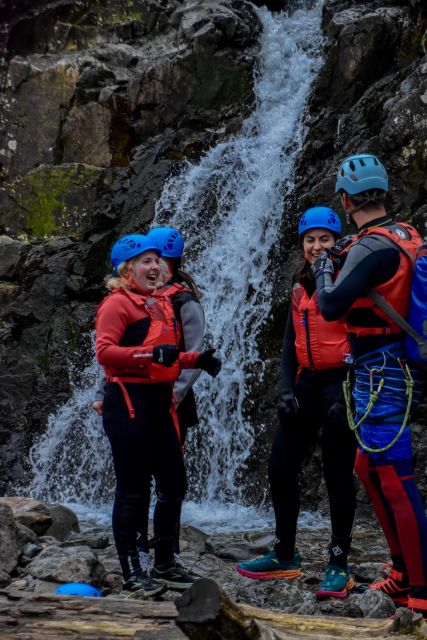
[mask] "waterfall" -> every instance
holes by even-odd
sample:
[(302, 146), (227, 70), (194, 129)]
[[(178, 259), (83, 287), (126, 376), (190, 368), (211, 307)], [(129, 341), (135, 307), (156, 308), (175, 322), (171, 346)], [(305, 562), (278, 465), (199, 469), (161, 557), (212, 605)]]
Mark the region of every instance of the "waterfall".
[(242, 501), (245, 492), (244, 469), (255, 438), (253, 426), (244, 416), (249, 405), (248, 388), (263, 375), (263, 363), (258, 353), (257, 338), (269, 314), (274, 286), (269, 267), (269, 253), (277, 237), (283, 210), (284, 196), (293, 189), (292, 170), (304, 137), (302, 117), (308, 93), (319, 64), (320, 21), (318, 8), (308, 11), (297, 11), (290, 17), (259, 9), (263, 29), (259, 74), (255, 83), (256, 109), (244, 123), (240, 134), (210, 150), (197, 164), (187, 164), (179, 174), (169, 179), (157, 204), (154, 224), (165, 224), (180, 229), (186, 239), (186, 267), (201, 288), (208, 329), (206, 344), (217, 347), (223, 361), (222, 373), (214, 381), (202, 375), (195, 386), (201, 425), (190, 432), (186, 447), (189, 460), (190, 490), (195, 498), (218, 503)]
[[(190, 432), (186, 448), (191, 494), (184, 510), (184, 520), (209, 528), (215, 517), (217, 531), (232, 519), (234, 528), (244, 528), (243, 522), (250, 519), (252, 526), (261, 526), (254, 509), (247, 517), (249, 507), (238, 506), (244, 499), (243, 473), (255, 438), (253, 427), (244, 415), (251, 402), (247, 392), (253, 380), (263, 376), (263, 363), (258, 352), (257, 337), (269, 314), (274, 283), (269, 270), (269, 253), (277, 238), (285, 197), (293, 188), (293, 168), (304, 139), (303, 113), (311, 84), (320, 65), (320, 3), (313, 10), (297, 10), (292, 16), (271, 13), (265, 8), (258, 10), (263, 27), (259, 66), (254, 88), (256, 107), (239, 134), (213, 148), (196, 164), (187, 163), (178, 174), (167, 180), (156, 207), (155, 224), (167, 223), (180, 229), (186, 240), (186, 267), (201, 288), (208, 332), (206, 344), (216, 346), (223, 361), (222, 373), (214, 380), (203, 373), (195, 387), (201, 424)], [(34, 497), (82, 505), (101, 504), (112, 498), (113, 474), (108, 444), (98, 418), (90, 407), (98, 370), (94, 362), (78, 382), (73, 397), (49, 419), (47, 432), (34, 444), (29, 457), (34, 475), (30, 490)]]

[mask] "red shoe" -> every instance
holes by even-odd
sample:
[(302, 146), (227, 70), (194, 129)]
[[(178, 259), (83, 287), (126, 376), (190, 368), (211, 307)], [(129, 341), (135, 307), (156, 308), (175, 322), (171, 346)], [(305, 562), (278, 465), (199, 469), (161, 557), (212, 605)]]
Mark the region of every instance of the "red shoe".
[(386, 594), (397, 604), (404, 606), (408, 606), (408, 597), (410, 590), (408, 583), (408, 579), (407, 575), (391, 567), (389, 574), (385, 579), (369, 585), (369, 589), (379, 590)]
[(427, 618), (427, 598), (423, 597), (424, 598), (413, 596), (414, 595), (409, 595), (406, 606), (415, 612), (422, 614), (424, 618)]

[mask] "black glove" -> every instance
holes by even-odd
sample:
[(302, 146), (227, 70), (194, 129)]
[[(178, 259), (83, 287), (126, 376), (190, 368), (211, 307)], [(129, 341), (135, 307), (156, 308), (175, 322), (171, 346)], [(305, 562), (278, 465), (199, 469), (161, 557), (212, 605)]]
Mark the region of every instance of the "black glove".
[(329, 255), (333, 261), (336, 270), (342, 269), (348, 254), (347, 252), (343, 253), (344, 249), (354, 241), (355, 235), (347, 235), (337, 240), (336, 244), (329, 249)]
[(196, 362), (196, 367), (201, 369), (205, 371), (213, 377), (217, 376), (221, 369), (222, 364), (220, 359), (214, 356), (213, 355), (216, 350), (214, 349), (210, 349), (201, 353)]
[(298, 412), (299, 408), (298, 402), (293, 392), (284, 392), (279, 395), (278, 407), (279, 421), (283, 424), (291, 417), (295, 415)]
[(179, 349), (174, 345), (163, 344), (165, 345), (158, 345), (153, 348), (153, 362), (160, 364), (164, 366), (169, 367), (178, 359), (179, 355)]
[(334, 264), (331, 258), (328, 250), (325, 250), (321, 255), (315, 262), (311, 267), (312, 272), (315, 278), (320, 275), (326, 273), (330, 273), (333, 277), (335, 270)]

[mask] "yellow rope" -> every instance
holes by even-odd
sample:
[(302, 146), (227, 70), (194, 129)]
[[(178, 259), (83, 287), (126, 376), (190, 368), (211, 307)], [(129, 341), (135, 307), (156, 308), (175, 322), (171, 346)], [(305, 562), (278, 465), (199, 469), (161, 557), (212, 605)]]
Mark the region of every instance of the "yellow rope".
[(372, 389), (368, 403), (364, 414), (356, 424), (354, 420), (351, 405), (351, 394), (350, 371), (347, 374), (346, 380), (343, 383), (343, 389), (347, 412), (347, 417), (350, 429), (354, 432), (357, 440), (361, 447), (370, 453), (381, 453), (390, 449), (400, 438), (407, 424), (409, 419), (412, 402), (414, 382), (409, 368), (406, 363), (403, 367), (399, 358), (397, 358), (405, 376), (405, 381), (407, 404), (404, 419), (398, 433), (390, 443), (384, 447), (380, 448), (372, 448), (364, 444), (358, 431), (363, 422), (368, 418), (374, 406), (378, 399), (385, 381), (382, 377), (377, 385), (377, 391), (373, 390), (373, 373), (378, 371), (374, 369), (369, 371), (370, 377), (370, 388)]

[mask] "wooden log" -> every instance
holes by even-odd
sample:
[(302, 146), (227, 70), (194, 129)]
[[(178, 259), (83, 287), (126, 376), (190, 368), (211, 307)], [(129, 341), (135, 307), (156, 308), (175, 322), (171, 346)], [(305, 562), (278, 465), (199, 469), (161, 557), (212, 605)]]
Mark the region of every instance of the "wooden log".
[(58, 640), (64, 638), (83, 640), (114, 640), (130, 638), (142, 638), (146, 640), (185, 640), (185, 636), (175, 623), (177, 612), (173, 602), (126, 599), (120, 597), (98, 598), (80, 598), (72, 596), (62, 596), (47, 594), (35, 594), (24, 592), (9, 593), (5, 591), (0, 591), (0, 640)]

